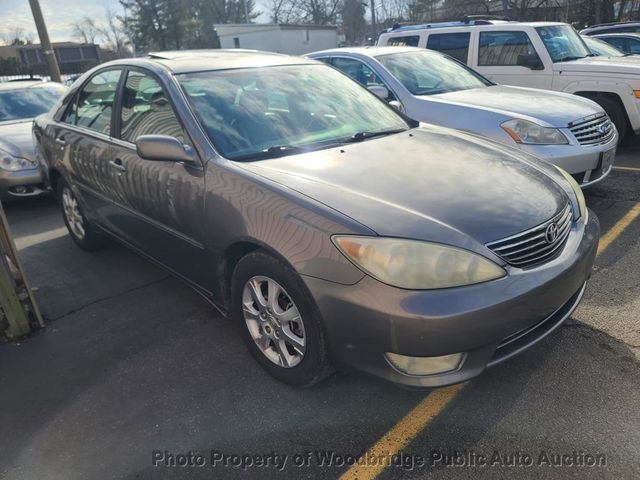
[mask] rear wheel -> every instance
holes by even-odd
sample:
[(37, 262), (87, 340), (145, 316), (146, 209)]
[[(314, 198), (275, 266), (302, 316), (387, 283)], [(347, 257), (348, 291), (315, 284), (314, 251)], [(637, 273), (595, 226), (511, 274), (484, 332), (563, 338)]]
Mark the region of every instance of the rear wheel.
[(258, 251), (249, 254), (241, 259), (235, 269), (232, 280), (232, 297), (234, 314), (248, 348), (259, 364), (273, 376), (284, 383), (301, 387), (315, 384), (331, 373), (320, 314), (311, 296), (299, 276), (287, 266), (270, 255)]
[(58, 200), (61, 207), (64, 221), (71, 237), (76, 244), (81, 248), (88, 251), (96, 250), (104, 246), (108, 241), (106, 237), (98, 233), (91, 223), (87, 220), (75, 195), (65, 180), (60, 178), (57, 184), (57, 188)]

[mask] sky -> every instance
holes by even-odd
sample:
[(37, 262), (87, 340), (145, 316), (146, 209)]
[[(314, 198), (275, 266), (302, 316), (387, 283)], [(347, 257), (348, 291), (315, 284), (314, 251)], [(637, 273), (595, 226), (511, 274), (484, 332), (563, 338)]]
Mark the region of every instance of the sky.
[[(73, 38), (71, 25), (86, 16), (93, 18), (100, 22), (104, 17), (105, 7), (110, 7), (118, 12), (122, 12), (119, 0), (39, 0), (51, 40), (55, 42), (78, 40)], [(11, 31), (15, 28), (22, 28), (25, 33), (31, 35), (35, 41), (39, 43), (28, 0), (0, 0), (0, 36), (6, 32)], [(264, 10), (263, 5), (267, 2), (257, 2), (259, 10)]]

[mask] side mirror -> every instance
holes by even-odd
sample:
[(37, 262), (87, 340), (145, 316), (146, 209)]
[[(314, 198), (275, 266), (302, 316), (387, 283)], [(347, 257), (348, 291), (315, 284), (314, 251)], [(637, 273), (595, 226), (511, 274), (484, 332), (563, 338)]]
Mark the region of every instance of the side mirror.
[(136, 148), (138, 156), (146, 160), (155, 161), (166, 161), (192, 163), (196, 161), (195, 153), (192, 148), (184, 144), (174, 137), (162, 135), (145, 135), (138, 137), (136, 143)]
[(538, 55), (534, 53), (535, 54), (522, 54), (518, 55), (517, 60), (517, 65), (522, 66), (528, 68), (532, 70), (543, 70), (544, 66)]
[(398, 101), (396, 100), (392, 100), (387, 103), (396, 110), (402, 112), (403, 110), (402, 104)]
[(368, 86), (367, 89), (383, 100), (386, 100), (389, 96), (389, 92), (387, 88), (383, 86), (377, 85), (371, 85), (373, 86)]

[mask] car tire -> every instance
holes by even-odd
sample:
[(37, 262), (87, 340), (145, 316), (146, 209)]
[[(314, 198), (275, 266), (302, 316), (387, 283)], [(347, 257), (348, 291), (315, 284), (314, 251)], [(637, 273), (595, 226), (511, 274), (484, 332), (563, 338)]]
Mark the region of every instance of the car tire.
[(57, 195), (57, 199), (60, 205), (63, 218), (69, 234), (74, 242), (82, 249), (88, 251), (95, 251), (105, 246), (108, 242), (107, 237), (98, 233), (96, 228), (87, 220), (75, 195), (70, 187), (64, 178), (60, 178), (57, 183), (56, 191)]
[(313, 299), (298, 274), (282, 262), (262, 251), (255, 251), (244, 256), (235, 267), (231, 284), (232, 306), (234, 319), (251, 354), (266, 371), (281, 382), (298, 387), (307, 387), (317, 383), (332, 373), (320, 313)]
[(602, 96), (594, 99), (605, 111), (616, 127), (619, 136), (618, 143), (622, 142), (629, 130), (629, 124), (626, 112), (620, 103), (611, 98)]

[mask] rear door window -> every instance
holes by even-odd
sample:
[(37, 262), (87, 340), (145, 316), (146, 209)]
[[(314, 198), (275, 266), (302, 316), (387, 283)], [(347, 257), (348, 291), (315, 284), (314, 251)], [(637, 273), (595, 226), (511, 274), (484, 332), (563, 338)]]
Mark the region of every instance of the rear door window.
[(470, 37), (470, 32), (462, 32), (460, 33), (453, 33), (431, 34), (428, 39), (426, 48), (442, 52), (465, 63), (468, 61), (468, 56)]
[(99, 73), (92, 77), (79, 91), (75, 111), (73, 106), (67, 111), (67, 115), (63, 120), (81, 127), (107, 135), (111, 135), (111, 120), (116, 92), (122, 69), (115, 69)]

